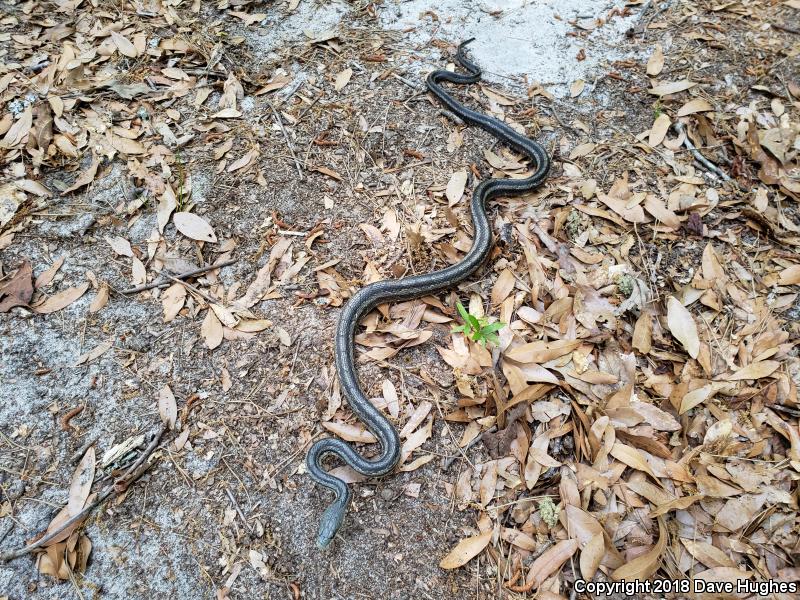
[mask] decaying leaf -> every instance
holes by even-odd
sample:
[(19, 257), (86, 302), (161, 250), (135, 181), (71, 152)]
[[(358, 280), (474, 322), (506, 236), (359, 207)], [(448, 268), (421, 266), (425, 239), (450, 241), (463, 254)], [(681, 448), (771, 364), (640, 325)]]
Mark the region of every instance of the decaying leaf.
[(463, 566), (482, 551), (488, 544), (491, 539), (492, 531), (490, 530), (478, 535), (463, 539), (440, 561), (439, 566), (443, 569), (454, 569)]
[(193, 213), (185, 212), (179, 212), (174, 214), (173, 221), (179, 232), (188, 237), (195, 240), (215, 243), (217, 239), (212, 227), (201, 217)]
[(693, 358), (697, 358), (700, 350), (700, 342), (697, 329), (697, 325), (689, 312), (678, 299), (671, 295), (667, 301), (667, 319), (670, 330), (673, 335), (683, 346), (689, 355)]

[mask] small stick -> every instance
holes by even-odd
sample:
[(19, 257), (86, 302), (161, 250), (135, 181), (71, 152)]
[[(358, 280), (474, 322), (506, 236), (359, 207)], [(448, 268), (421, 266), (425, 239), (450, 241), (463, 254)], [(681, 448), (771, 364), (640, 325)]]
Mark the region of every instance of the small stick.
[(48, 544), (69, 527), (83, 520), (97, 507), (113, 494), (117, 495), (124, 492), (128, 487), (132, 483), (148, 469), (150, 464), (145, 462), (159, 444), (160, 440), (167, 428), (166, 425), (162, 425), (151, 442), (138, 459), (128, 468), (124, 474), (113, 483), (105, 488), (94, 501), (64, 523), (51, 533), (28, 545), (13, 551), (0, 554), (0, 563), (5, 563), (29, 553)]
[(296, 155), (292, 144), (281, 118), (279, 114), (271, 102), (267, 101), (283, 134), (285, 140), (295, 163), (300, 180), (304, 179), (302, 168)]
[(206, 294), (194, 286), (188, 283), (166, 273), (165, 276), (177, 283), (179, 283), (211, 304), (216, 304), (222, 306), (221, 301), (210, 296)]
[(253, 532), (238, 503), (232, 493), (229, 487), (226, 487), (225, 490), (235, 509), (239, 516), (242, 520), (244, 525), (248, 532), (252, 535)]
[(685, 134), (684, 144), (696, 160), (710, 171), (716, 174), (726, 181), (732, 183), (741, 189), (737, 181), (732, 178), (723, 171), (716, 165), (704, 157), (691, 141), (684, 125), (682, 122), (678, 121), (674, 125), (675, 130), (680, 134)]
[[(183, 273), (174, 276), (173, 279), (184, 279), (210, 271), (235, 264), (239, 259), (233, 259), (217, 264), (213, 264), (209, 265)], [(127, 295), (137, 293), (151, 289), (168, 287), (173, 282), (161, 279), (151, 283), (120, 291), (119, 294)]]
[[(460, 449), (463, 457), (466, 459), (466, 455), (464, 453), (483, 439), (486, 434), (494, 433), (497, 429), (496, 425), (492, 427), (486, 430), (474, 438), (462, 449)], [(443, 469), (447, 470), (457, 458), (461, 458), (457, 455), (453, 455), (443, 460)]]

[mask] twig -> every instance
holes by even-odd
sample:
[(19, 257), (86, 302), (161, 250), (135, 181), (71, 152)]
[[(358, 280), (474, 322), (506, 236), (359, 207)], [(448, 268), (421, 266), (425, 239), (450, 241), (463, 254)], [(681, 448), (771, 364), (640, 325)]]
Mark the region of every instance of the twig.
[(34, 542), (19, 549), (0, 554), (0, 563), (4, 563), (27, 554), (48, 544), (58, 536), (73, 525), (82, 521), (90, 513), (107, 499), (111, 494), (117, 495), (122, 493), (149, 468), (150, 463), (145, 461), (152, 454), (159, 444), (162, 436), (167, 429), (166, 425), (162, 424), (150, 443), (135, 462), (126, 470), (124, 474), (103, 490), (93, 502), (65, 522), (51, 533), (46, 535)]
[(250, 525), (244, 515), (242, 510), (239, 505), (232, 493), (229, 487), (226, 487), (225, 490), (235, 509), (239, 516), (242, 520), (244, 525), (248, 532), (252, 535), (253, 533)]
[(779, 24), (772, 23), (769, 25), (773, 28), (791, 33), (800, 35), (800, 29), (798, 29)]
[(78, 462), (83, 456), (90, 446), (92, 445), (99, 439), (100, 435), (99, 433), (89, 436), (88, 438), (71, 456), (68, 461), (69, 464), (73, 464)]
[(422, 92), (423, 88), (411, 81), (393, 72), (392, 76), (402, 83), (406, 85), (414, 90), (418, 92)]
[[(239, 259), (233, 259), (217, 264), (212, 264), (190, 271), (173, 276), (173, 279), (184, 279), (223, 267), (229, 266), (236, 263)], [(127, 295), (137, 293), (151, 289), (167, 287), (172, 284), (172, 281), (161, 279), (151, 283), (120, 291), (119, 294)]]
[[(474, 438), (462, 449), (460, 449), (463, 456), (466, 460), (466, 456), (464, 453), (483, 439), (486, 434), (494, 433), (497, 429), (496, 425), (484, 431), (480, 434)], [(459, 456), (453, 455), (443, 461), (443, 469), (446, 471)]]
[(674, 125), (675, 130), (680, 134), (685, 134), (684, 144), (696, 160), (707, 169), (722, 178), (722, 179), (735, 185), (740, 189), (739, 183), (728, 175), (716, 165), (704, 157), (691, 141), (683, 123), (678, 120)]
[(280, 128), (296, 166), (300, 180), (304, 179), (302, 168), (300, 163), (296, 155), (292, 144), (281, 118), (279, 114), (271, 102), (267, 101), (267, 102), (271, 109)]
[(172, 280), (176, 283), (179, 283), (186, 288), (199, 296), (205, 300), (210, 304), (216, 304), (221, 306), (222, 304), (220, 300), (214, 298), (203, 292), (194, 286), (188, 283), (168, 274), (165, 274), (166, 277)]

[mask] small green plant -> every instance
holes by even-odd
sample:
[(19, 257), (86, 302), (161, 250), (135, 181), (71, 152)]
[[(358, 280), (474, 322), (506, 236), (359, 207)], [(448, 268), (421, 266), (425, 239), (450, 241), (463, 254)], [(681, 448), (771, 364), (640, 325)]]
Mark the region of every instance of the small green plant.
[(503, 328), (506, 324), (501, 322), (489, 323), (486, 317), (477, 317), (469, 313), (462, 304), (461, 302), (457, 302), (457, 309), (465, 324), (453, 328), (452, 332), (462, 332), (468, 338), (485, 346), (487, 341), (491, 344), (496, 345), (500, 342), (497, 332)]
[(550, 497), (546, 497), (539, 502), (539, 510), (542, 520), (552, 529), (558, 522), (559, 510)]

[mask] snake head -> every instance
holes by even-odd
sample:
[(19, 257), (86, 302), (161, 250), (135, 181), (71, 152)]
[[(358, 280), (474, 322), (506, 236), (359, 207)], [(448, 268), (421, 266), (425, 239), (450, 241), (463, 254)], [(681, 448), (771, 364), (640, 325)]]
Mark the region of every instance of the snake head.
[(343, 521), (346, 509), (346, 505), (335, 500), (325, 511), (322, 516), (319, 527), (316, 543), (319, 549), (323, 549), (328, 546), (335, 536)]

